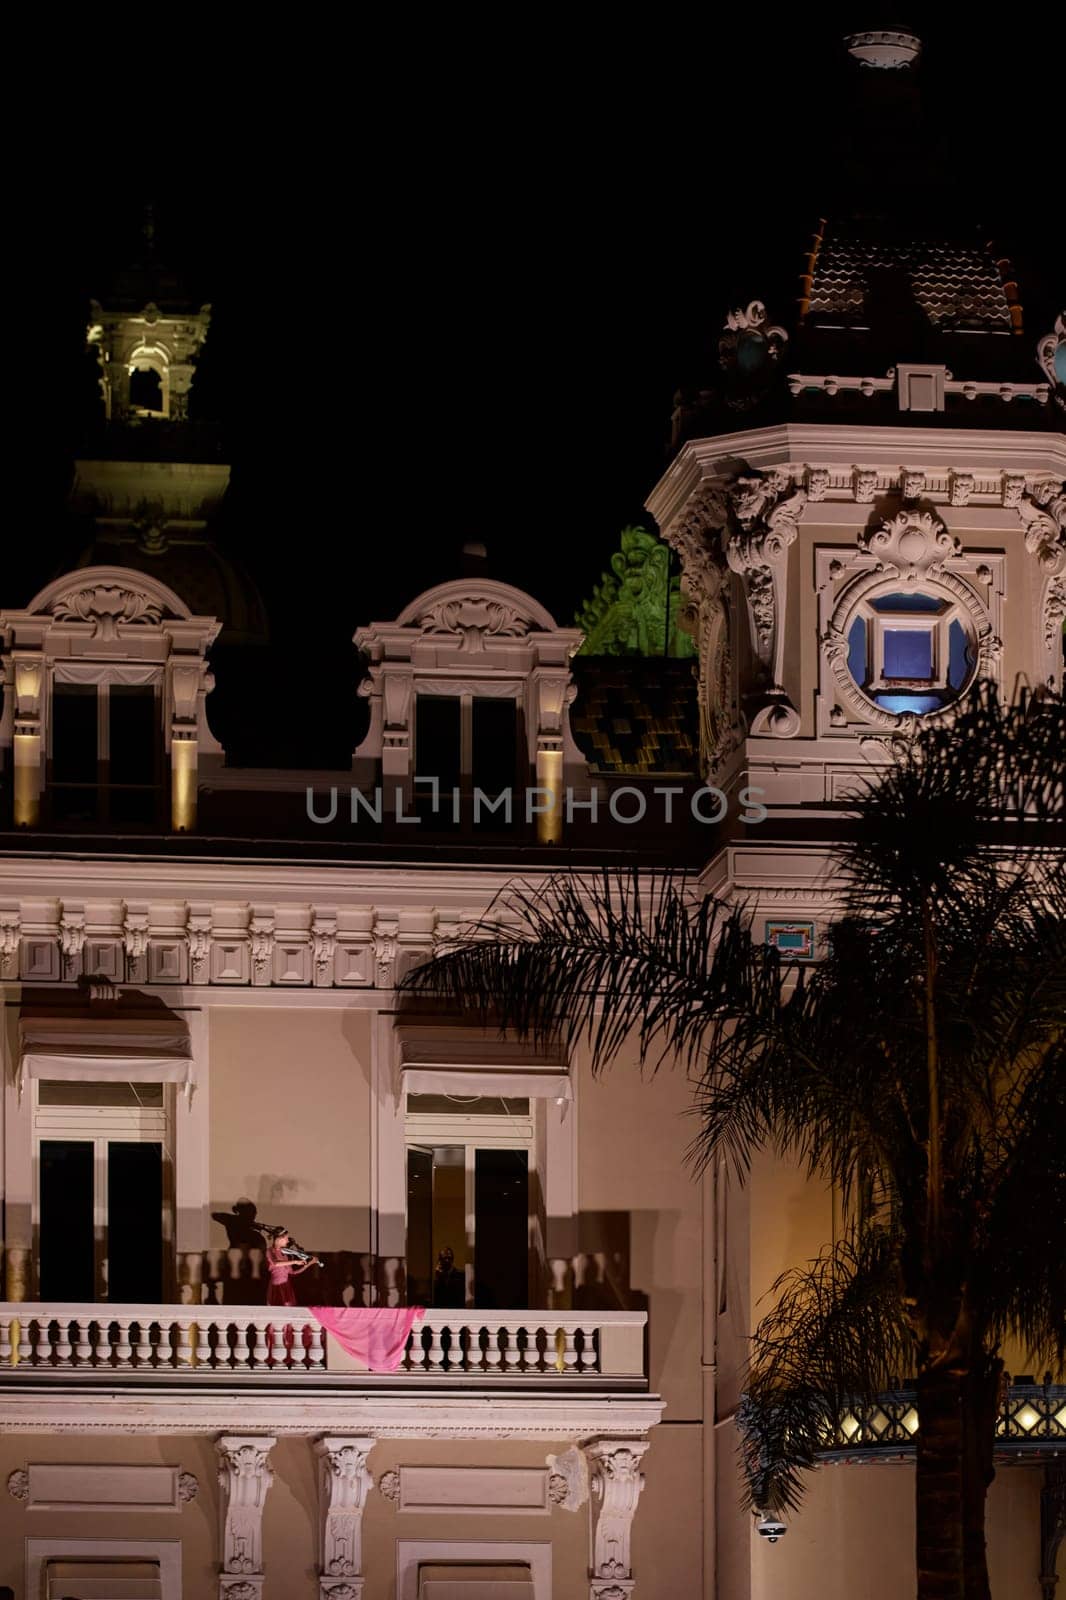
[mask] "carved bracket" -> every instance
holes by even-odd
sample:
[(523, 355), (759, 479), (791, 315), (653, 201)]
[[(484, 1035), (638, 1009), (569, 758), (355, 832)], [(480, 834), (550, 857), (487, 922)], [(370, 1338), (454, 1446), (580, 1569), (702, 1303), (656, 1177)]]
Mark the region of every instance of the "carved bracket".
[[(739, 477), (729, 492), (736, 524), (726, 543), (726, 557), (729, 567), (740, 576), (744, 587), (752, 646), (761, 679), (760, 690), (770, 703), (766, 715), (752, 731), (789, 737), (798, 731), (799, 719), (785, 697), (782, 684), (784, 649), (784, 614), (787, 592), (788, 550), (797, 538), (799, 518), (808, 499), (808, 491), (794, 485), (790, 472), (776, 471), (769, 474)], [(826, 485), (815, 476), (811, 483), (816, 495), (824, 495)]]
[[(226, 1435), (216, 1441), (219, 1463), (219, 1481), (222, 1491), (220, 1600), (258, 1600), (263, 1583), (262, 1520), (266, 1497), (273, 1480), (273, 1473), (269, 1465), (269, 1453), (276, 1442), (274, 1437)], [(241, 1591), (241, 1581), (248, 1583), (247, 1595)]]
[(595, 1507), (592, 1546), (590, 1600), (605, 1600), (613, 1583), (626, 1596), (633, 1582), (630, 1545), (632, 1524), (645, 1480), (640, 1468), (641, 1459), (649, 1447), (648, 1440), (599, 1438), (585, 1443), (583, 1447), (589, 1465), (593, 1502)]
[(706, 778), (735, 749), (741, 735), (735, 683), (728, 606), (729, 569), (722, 553), (722, 540), (729, 521), (729, 508), (723, 491), (707, 487), (698, 493), (663, 533), (664, 540), (678, 553), (682, 568), (681, 589), (683, 605), (677, 623), (695, 639), (697, 648), (701, 771)]
[(1022, 492), (1014, 505), (1025, 528), (1025, 542), (1027, 551), (1035, 557), (1042, 571), (1051, 577), (1066, 570), (1066, 490), (1062, 484), (1052, 481), (1041, 485), (1031, 493)]
[(373, 1479), (367, 1467), (367, 1455), (376, 1442), (373, 1438), (328, 1436), (318, 1441), (314, 1448), (319, 1458), (319, 1485), (321, 1518), (320, 1579), (321, 1597), (337, 1596), (339, 1587), (330, 1580), (360, 1578), (362, 1566), (361, 1537), (362, 1514)]

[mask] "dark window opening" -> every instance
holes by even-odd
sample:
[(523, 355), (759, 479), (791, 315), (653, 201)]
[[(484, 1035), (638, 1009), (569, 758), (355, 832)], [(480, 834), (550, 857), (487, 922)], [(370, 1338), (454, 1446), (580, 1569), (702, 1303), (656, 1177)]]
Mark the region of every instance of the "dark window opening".
[(528, 1304), (528, 1226), (529, 1188), (527, 1151), (510, 1149), (480, 1149), (475, 1152), (475, 1307), (488, 1309), (521, 1308)]
[(474, 697), (472, 704), (472, 776), (471, 793), (476, 788), (490, 801), (499, 802), (502, 794), (511, 790), (510, 824), (506, 804), (499, 804), (491, 810), (483, 803), (479, 809), (475, 823), (480, 829), (496, 831), (511, 825), (524, 804), (524, 796), (518, 792), (518, 705), (512, 698), (496, 699)]
[(143, 368), (137, 367), (130, 373), (129, 392), (129, 402), (131, 409), (162, 413), (164, 409), (162, 379), (160, 373), (153, 368)]
[(107, 1295), (110, 1302), (159, 1304), (163, 1299), (162, 1222), (163, 1204), (163, 1148), (158, 1142), (108, 1141), (108, 1163)]
[(57, 1140), (40, 1142), (39, 1257), (39, 1294), (42, 1301), (92, 1302), (96, 1299), (94, 1217), (94, 1146), (87, 1140)]

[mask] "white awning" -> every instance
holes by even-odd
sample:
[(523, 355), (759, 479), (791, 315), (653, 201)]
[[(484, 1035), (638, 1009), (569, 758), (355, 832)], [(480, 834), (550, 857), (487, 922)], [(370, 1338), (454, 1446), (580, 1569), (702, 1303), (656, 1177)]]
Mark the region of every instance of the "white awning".
[(557, 1069), (553, 1071), (492, 1070), (476, 1066), (442, 1063), (434, 1066), (406, 1066), (401, 1069), (401, 1087), (404, 1094), (429, 1094), (517, 1098), (531, 1098), (573, 1099), (569, 1075)]
[(19, 1021), (20, 1084), (29, 1078), (69, 1081), (173, 1082), (191, 1086), (193, 1064), (188, 1025), (184, 1018), (163, 1005), (151, 1009), (120, 1004), (103, 1007), (51, 1003), (34, 997), (23, 1002)]
[(403, 1018), (397, 1020), (401, 1094), (428, 1094), (520, 1098), (546, 1098), (569, 1101), (573, 1098), (568, 1064), (562, 1048), (538, 1047), (511, 1037), (501, 1037), (498, 1030), (470, 1026), (447, 1019)]

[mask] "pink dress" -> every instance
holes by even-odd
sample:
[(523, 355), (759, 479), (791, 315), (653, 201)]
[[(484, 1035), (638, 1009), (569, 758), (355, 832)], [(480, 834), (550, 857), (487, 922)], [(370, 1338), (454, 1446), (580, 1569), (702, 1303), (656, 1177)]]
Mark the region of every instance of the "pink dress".
[(291, 1278), (293, 1267), (291, 1263), (279, 1254), (275, 1254), (273, 1247), (268, 1247), (266, 1258), (269, 1271), (269, 1284), (266, 1304), (274, 1306), (296, 1306), (296, 1300)]

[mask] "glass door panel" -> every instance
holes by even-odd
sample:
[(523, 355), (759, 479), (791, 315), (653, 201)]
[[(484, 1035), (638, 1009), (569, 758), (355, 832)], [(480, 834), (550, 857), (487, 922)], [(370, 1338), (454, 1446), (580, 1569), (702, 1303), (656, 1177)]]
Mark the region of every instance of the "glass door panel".
[(433, 1256), (433, 1154), (431, 1149), (410, 1146), (407, 1152), (407, 1244), (406, 1249), (407, 1303), (426, 1306), (432, 1304)]
[(163, 1145), (155, 1142), (109, 1141), (107, 1151), (107, 1294), (109, 1302), (158, 1304), (163, 1300)]
[(474, 1306), (490, 1309), (525, 1308), (528, 1303), (528, 1222), (529, 1200), (528, 1151), (514, 1149), (479, 1149), (475, 1150), (474, 1197), (476, 1252)]
[(64, 1300), (70, 1303), (88, 1303), (96, 1300), (94, 1209), (94, 1144), (88, 1140), (47, 1140), (40, 1143), (39, 1260), (39, 1293), (41, 1300)]

